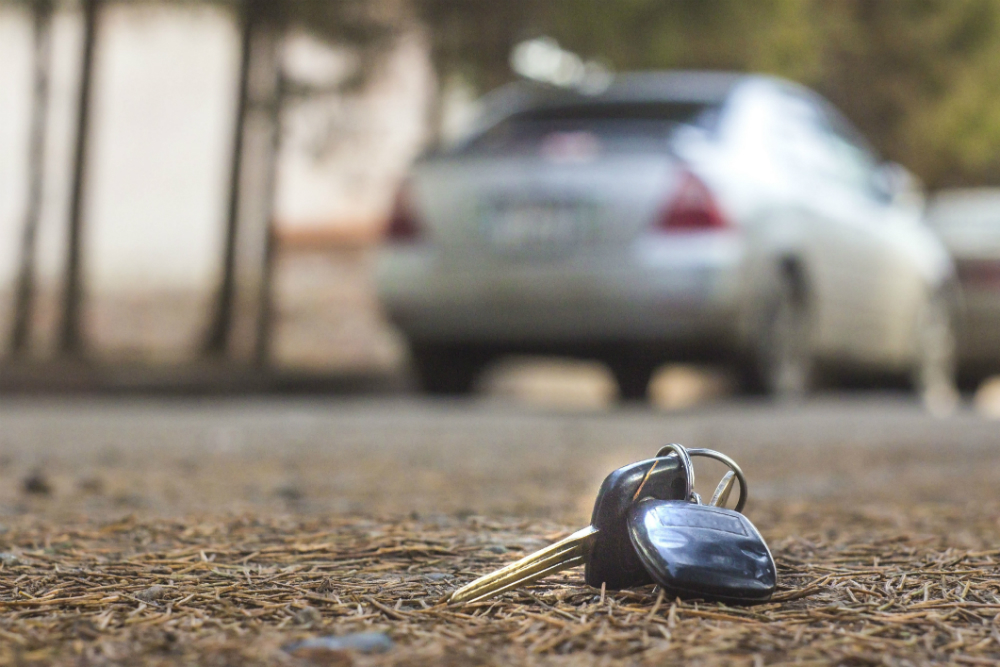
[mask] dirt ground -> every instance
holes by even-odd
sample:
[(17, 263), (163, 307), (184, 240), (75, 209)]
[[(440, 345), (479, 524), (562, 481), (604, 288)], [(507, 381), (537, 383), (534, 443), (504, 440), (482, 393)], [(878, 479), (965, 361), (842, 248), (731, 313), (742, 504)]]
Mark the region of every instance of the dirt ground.
[[(0, 404), (0, 664), (240, 664), (339, 665), (542, 664), (996, 664), (1000, 659), (1000, 482), (998, 425), (967, 409), (947, 419), (932, 419), (902, 397), (828, 397), (796, 407), (727, 401), (683, 411), (532, 408), (497, 397), (455, 403), (395, 399), (85, 400), (1, 399)], [(615, 467), (649, 456), (665, 441), (717, 448), (740, 461), (751, 483), (747, 514), (766, 537), (779, 565), (779, 593), (772, 603), (748, 608), (670, 600), (651, 587), (615, 592), (586, 588), (577, 569), (487, 603), (449, 608), (441, 599), (456, 587), (585, 525), (599, 481)], [(296, 645), (296, 641), (377, 631), (372, 653)], [(699, 490), (710, 493), (721, 469), (699, 465)]]

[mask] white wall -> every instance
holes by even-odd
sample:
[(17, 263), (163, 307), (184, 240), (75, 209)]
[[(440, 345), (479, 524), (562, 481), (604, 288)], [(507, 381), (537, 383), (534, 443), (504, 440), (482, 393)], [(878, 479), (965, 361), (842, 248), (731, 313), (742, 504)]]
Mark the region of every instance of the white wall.
[(222, 222), (226, 208), (229, 160), (237, 86), (239, 39), (228, 14), (214, 8), (110, 4), (103, 17), (95, 71), (90, 186), (87, 192), (86, 282), (93, 290), (134, 289), (201, 289), (216, 279), (223, 240)]
[[(436, 85), (428, 45), (419, 29), (406, 33), (371, 78), (361, 95), (330, 95), (288, 105), (285, 111), (283, 144), (279, 172), (276, 213), (282, 229), (292, 232), (311, 229), (379, 226), (387, 214), (396, 188), (407, 167), (424, 143), (431, 98)], [(352, 71), (350, 55), (316, 42), (306, 35), (292, 34), (286, 44), (286, 66), (290, 74), (316, 86), (334, 84)]]

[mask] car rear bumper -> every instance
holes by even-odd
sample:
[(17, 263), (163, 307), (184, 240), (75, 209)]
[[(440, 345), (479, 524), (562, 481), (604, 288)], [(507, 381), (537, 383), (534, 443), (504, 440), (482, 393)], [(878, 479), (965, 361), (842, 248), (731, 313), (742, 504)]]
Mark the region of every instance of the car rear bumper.
[(631, 342), (679, 344), (710, 340), (723, 344), (735, 340), (740, 297), (742, 248), (736, 235), (699, 237), (694, 235), (685, 239), (647, 239), (634, 245), (625, 255), (604, 264), (594, 261), (558, 264), (530, 263), (519, 264), (482, 262), (477, 266), (446, 263), (429, 247), (391, 248), (384, 250), (378, 261), (377, 282), (380, 299), (389, 318), (411, 339), (429, 342), (478, 343), (529, 349), (570, 348), (578, 344)]

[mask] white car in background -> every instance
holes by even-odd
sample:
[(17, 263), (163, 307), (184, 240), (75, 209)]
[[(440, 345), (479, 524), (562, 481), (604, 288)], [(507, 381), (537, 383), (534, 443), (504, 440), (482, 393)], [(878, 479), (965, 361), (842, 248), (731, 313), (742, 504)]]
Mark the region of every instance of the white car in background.
[(1000, 373), (1000, 189), (981, 188), (977, 189), (958, 189), (939, 192), (932, 200), (927, 213), (927, 221), (940, 235), (953, 257), (963, 295), (962, 315), (957, 322), (958, 356), (959, 370), (963, 385), (971, 387), (992, 374)]
[(409, 341), (414, 368), (425, 390), (436, 393), (468, 393), (485, 365), (506, 354), (566, 355), (602, 360), (610, 367), (624, 399), (643, 398), (654, 369), (667, 361), (690, 360), (728, 364), (737, 370), (748, 388), (785, 396), (804, 394), (821, 374), (853, 372), (906, 375), (924, 395), (951, 395), (953, 368), (951, 317), (953, 266), (943, 245), (922, 222), (923, 200), (899, 165), (883, 165), (852, 126), (819, 95), (792, 83), (767, 76), (700, 72), (619, 74), (605, 91), (594, 95), (524, 83), (514, 84), (487, 97), (481, 129), (455, 148), (434, 152), (417, 161), (400, 191), (377, 266), (377, 289), (386, 313)]

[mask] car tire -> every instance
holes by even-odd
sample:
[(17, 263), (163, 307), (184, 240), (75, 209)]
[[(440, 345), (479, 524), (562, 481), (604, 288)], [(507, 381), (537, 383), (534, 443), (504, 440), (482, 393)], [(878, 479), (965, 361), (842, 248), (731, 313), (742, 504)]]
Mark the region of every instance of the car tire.
[(947, 414), (953, 411), (959, 400), (957, 381), (956, 340), (951, 305), (946, 293), (936, 293), (927, 300), (917, 319), (917, 356), (911, 374), (911, 382), (914, 390), (927, 409), (933, 413)]
[(801, 289), (789, 278), (781, 280), (778, 288), (763, 313), (763, 318), (749, 380), (749, 387), (779, 400), (796, 400), (805, 397), (813, 387), (814, 375), (814, 365), (810, 350), (809, 317), (807, 302)]
[(632, 402), (645, 401), (648, 397), (648, 388), (656, 366), (648, 361), (624, 356), (619, 358), (611, 360), (608, 365), (618, 387), (619, 400), (626, 402)]
[(490, 360), (489, 356), (481, 350), (467, 346), (416, 343), (411, 345), (411, 364), (420, 388), (423, 392), (434, 395), (449, 396), (467, 395), (473, 392), (477, 378)]

